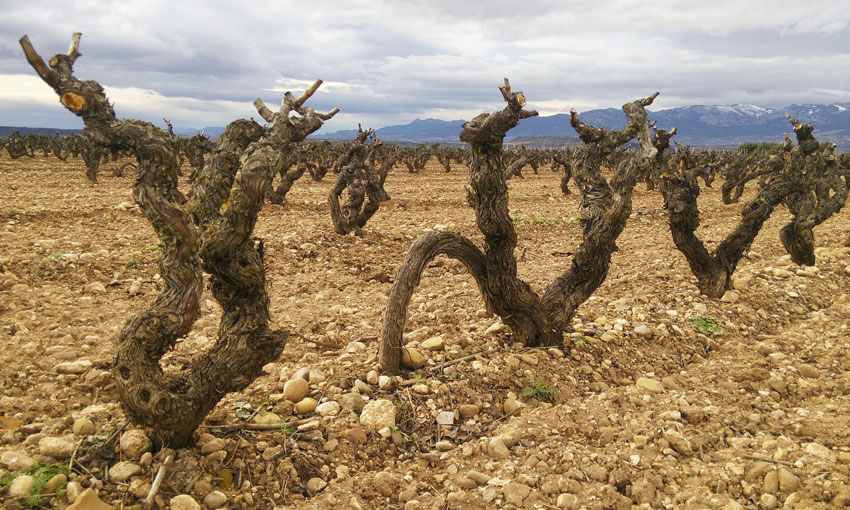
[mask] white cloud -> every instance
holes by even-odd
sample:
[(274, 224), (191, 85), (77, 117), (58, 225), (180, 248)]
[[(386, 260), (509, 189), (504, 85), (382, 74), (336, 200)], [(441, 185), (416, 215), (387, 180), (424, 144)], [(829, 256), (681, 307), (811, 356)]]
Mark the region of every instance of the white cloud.
[[(250, 104), (258, 95), (271, 104), (286, 90), (300, 91), (318, 77), (327, 81), (310, 103), (323, 111), (338, 105), (343, 111), (325, 129), (355, 128), (358, 121), (377, 127), (430, 116), (447, 119), (466, 118), (501, 106), (497, 87), (506, 75), (543, 114), (619, 106), (628, 100), (660, 90), (659, 107), (701, 104), (755, 103), (774, 107), (796, 102), (850, 101), (850, 8), (832, 0), (673, 1), (533, 1), (522, 4), (507, 0), (403, 2), (384, 0), (337, 0), (309, 3), (289, 1), (271, 3), (130, 1), (118, 7), (102, 0), (83, 0), (73, 11), (46, 0), (30, 0), (9, 5), (0, 21), (0, 33), (21, 35), (26, 31), (45, 58), (66, 48), (71, 31), (83, 31), (82, 56), (75, 66), (78, 77), (104, 83), (119, 111), (157, 122), (163, 117), (192, 126), (220, 125), (239, 117), (257, 116)], [(0, 42), (0, 101), (53, 107), (58, 119), (67, 115), (45, 85), (37, 83), (14, 40)], [(0, 124), (13, 124), (11, 115), (22, 108), (0, 110)], [(31, 76), (26, 80), (6, 76)]]

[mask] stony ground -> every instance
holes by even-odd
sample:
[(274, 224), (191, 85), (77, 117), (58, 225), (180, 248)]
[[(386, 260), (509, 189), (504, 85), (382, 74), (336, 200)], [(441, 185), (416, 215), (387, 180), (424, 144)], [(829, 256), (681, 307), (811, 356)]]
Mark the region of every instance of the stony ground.
[[(818, 265), (802, 269), (790, 263), (777, 238), (788, 212), (775, 213), (736, 272), (735, 289), (718, 302), (701, 297), (684, 260), (671, 241), (659, 195), (640, 190), (605, 284), (579, 310), (566, 352), (513, 346), (509, 330), (485, 311), (475, 285), (459, 263), (440, 257), (428, 268), (409, 311), (407, 341), (427, 358), (425, 366), (401, 377), (380, 377), (375, 370), (380, 321), (396, 270), (413, 239), (434, 228), (458, 231), (481, 244), (472, 212), (465, 204), (466, 169), (444, 175), (433, 162), (423, 174), (391, 173), (386, 188), (392, 197), (368, 224), (363, 239), (333, 234), (325, 196), (333, 182), (297, 181), (285, 207), (265, 206), (255, 233), (265, 242), (273, 320), (293, 333), (281, 358), (247, 389), (224, 399), (199, 431), (195, 448), (153, 451), (144, 433), (125, 422), (109, 372), (113, 340), (125, 319), (151, 302), (160, 288), (155, 235), (130, 198), (131, 176), (114, 177), (104, 168), (99, 185), (86, 183), (81, 162), (39, 158), (14, 161), (0, 159), (0, 414), (0, 475), (47, 465), (38, 473), (2, 479), (0, 497), (3, 508), (64, 508), (75, 498), (80, 509), (94, 496), (115, 508), (140, 508), (160, 467), (172, 457), (153, 505), (159, 508), (381, 508), (399, 509), (488, 508), (683, 508), (687, 509), (832, 508), (850, 504), (850, 333), (850, 249), (843, 246), (850, 230), (850, 215), (845, 210), (816, 230)], [(539, 292), (567, 266), (580, 237), (577, 194), (561, 196), (557, 174), (526, 172), (526, 178), (510, 180), (512, 214), (517, 218), (519, 274)], [(214, 341), (220, 310), (209, 296), (193, 332), (163, 361), (167, 370), (178, 370)], [(724, 206), (717, 191), (706, 189), (699, 200), (704, 219), (699, 234), (715, 246), (737, 221), (740, 205)], [(31, 481), (51, 491), (28, 501)]]

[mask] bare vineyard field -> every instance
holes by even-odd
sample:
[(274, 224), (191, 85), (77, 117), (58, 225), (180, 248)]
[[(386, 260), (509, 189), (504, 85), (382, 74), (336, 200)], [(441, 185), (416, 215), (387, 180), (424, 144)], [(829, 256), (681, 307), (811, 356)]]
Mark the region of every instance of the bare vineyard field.
[[(465, 191), (469, 177), (464, 167), (445, 174), (434, 159), (417, 175), (396, 166), (384, 186), (391, 197), (370, 221), (362, 238), (334, 234), (326, 199), (335, 178), (297, 180), (284, 206), (265, 205), (253, 235), (263, 241), (273, 321), (292, 333), (282, 356), (243, 392), (225, 397), (198, 432), (196, 446), (181, 450), (166, 475), (155, 506), (186, 492), (202, 502), (213, 490), (226, 495), (225, 508), (711, 508), (835, 508), (850, 503), (850, 249), (843, 246), (850, 230), (850, 213), (842, 211), (816, 229), (817, 266), (804, 269), (791, 263), (777, 237), (790, 216), (783, 207), (770, 218), (735, 273), (735, 290), (715, 302), (700, 296), (687, 264), (671, 240), (660, 194), (636, 187), (633, 212), (621, 237), (606, 281), (578, 311), (566, 351), (522, 348), (485, 308), (475, 283), (460, 263), (438, 257), (426, 271), (409, 310), (406, 339), (417, 347), (430, 338), (426, 368), (378, 383), (374, 375), (382, 317), (396, 271), (412, 241), (428, 230), (452, 230), (482, 243)], [(117, 443), (133, 426), (111, 434), (126, 423), (109, 373), (115, 338), (127, 317), (151, 304), (161, 284), (157, 272), (157, 237), (130, 197), (131, 171), (114, 178), (105, 167), (96, 186), (85, 180), (83, 162), (39, 157), (0, 161), (0, 452), (24, 453), (38, 461), (44, 438), (70, 438), (74, 443), (71, 478), (117, 508), (140, 508), (162, 457), (125, 458)], [(519, 275), (538, 292), (568, 266), (580, 238), (578, 193), (562, 196), (557, 175), (546, 170), (509, 181), (511, 214), (517, 227)], [(167, 370), (179, 370), (215, 340), (220, 310), (209, 295), (193, 331), (162, 361)], [(718, 185), (700, 194), (701, 238), (720, 241), (738, 221), (741, 205), (723, 205)], [(283, 396), (284, 382), (301, 369), (312, 369), (310, 395), (318, 401), (340, 403), (339, 414), (298, 413)], [(387, 437), (361, 426), (351, 392), (395, 402), (396, 420)], [(125, 480), (107, 475), (116, 463), (127, 461), (141, 468)], [(225, 425), (274, 421), (278, 417), (291, 425), (261, 431)], [(92, 434), (73, 434), (72, 425), (82, 417), (93, 421)], [(65, 508), (68, 498), (53, 496), (36, 503), (45, 508)], [(3, 508), (27, 508), (27, 503), (0, 492)], [(202, 455), (201, 446), (217, 440), (224, 447)], [(437, 425), (438, 415), (454, 411), (451, 424)], [(705, 329), (706, 318), (722, 325), (722, 331)]]

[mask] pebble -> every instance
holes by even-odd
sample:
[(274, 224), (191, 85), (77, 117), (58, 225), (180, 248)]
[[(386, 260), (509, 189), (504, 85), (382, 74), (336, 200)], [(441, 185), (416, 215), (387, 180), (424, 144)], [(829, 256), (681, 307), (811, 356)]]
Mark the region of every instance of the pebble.
[(578, 501), (578, 497), (572, 494), (567, 493), (563, 493), (558, 496), (556, 504), (558, 508), (570, 510), (575, 510), (579, 508)]
[(505, 415), (511, 415), (515, 413), (525, 405), (516, 399), (509, 398), (504, 401), (503, 408)]
[(439, 350), (443, 349), (444, 345), (444, 339), (440, 336), (433, 336), (423, 341), (420, 345), (421, 348), (425, 350)]
[(366, 403), (366, 402), (360, 394), (351, 392), (353, 393), (347, 393), (342, 395), (340, 402), (344, 408), (349, 409), (357, 413), (361, 413)]
[(451, 441), (443, 440), (441, 441), (437, 441), (434, 446), (436, 450), (442, 452), (446, 452), (454, 449), (454, 445)]
[(384, 399), (378, 399), (366, 403), (360, 415), (360, 424), (370, 429), (377, 430), (387, 427), (391, 427), (395, 425), (396, 407), (391, 401)]
[(9, 496), (14, 497), (22, 498), (31, 496), (29, 495), (35, 480), (31, 475), (20, 475), (13, 480), (9, 486), (8, 491)]
[(370, 395), (372, 391), (369, 385), (365, 382), (359, 379), (356, 379), (353, 386), (355, 391), (363, 395)]
[(24, 453), (13, 451), (5, 451), (0, 456), (0, 464), (6, 467), (11, 471), (24, 471), (32, 466), (36, 461)]
[(634, 328), (634, 333), (642, 337), (651, 337), (652, 335), (652, 330), (646, 325), (639, 325)]
[(473, 480), (465, 476), (459, 476), (455, 478), (455, 485), (459, 488), (466, 490), (473, 489), (477, 487), (477, 483)]
[(810, 364), (802, 364), (797, 367), (797, 369), (800, 375), (806, 378), (810, 378), (814, 379), (819, 378), (821, 374), (819, 370)]
[(436, 422), (440, 425), (446, 426), (450, 426), (454, 424), (454, 412), (450, 411), (443, 411), (438, 414), (436, 418)]
[(77, 481), (72, 481), (67, 484), (65, 488), (66, 494), (66, 498), (69, 503), (73, 503), (77, 498), (83, 491), (82, 486)]
[(367, 373), (366, 380), (368, 384), (374, 385), (378, 384), (379, 380), (379, 375), (377, 371), (373, 370), (372, 370)]
[(267, 412), (262, 412), (254, 416), (251, 421), (255, 423), (262, 424), (273, 424), (280, 423), (283, 421), (281, 417), (275, 413)]
[(295, 409), (298, 414), (304, 414), (312, 412), (317, 408), (318, 402), (316, 399), (311, 398), (307, 397), (295, 404)]
[(284, 398), (292, 402), (299, 402), (306, 396), (309, 391), (309, 384), (305, 379), (298, 377), (300, 378), (289, 379), (284, 385), (284, 391), (283, 389)]
[(497, 321), (486, 329), (484, 333), (491, 334), (497, 333), (505, 329), (505, 325), (500, 321)]
[(461, 417), (466, 419), (471, 418), (477, 415), (479, 411), (479, 406), (472, 404), (464, 404), (458, 407), (458, 412)]
[(200, 510), (201, 508), (200, 504), (191, 496), (186, 494), (182, 494), (171, 498), (170, 503), (171, 510)]
[(538, 360), (537, 357), (532, 354), (526, 353), (525, 353), (520, 356), (521, 361), (525, 363), (533, 366), (538, 364)]
[(141, 429), (132, 429), (122, 434), (119, 442), (121, 450), (126, 458), (130, 460), (139, 460), (144, 453), (151, 451), (152, 443), (146, 434)]
[(759, 499), (760, 507), (766, 510), (772, 510), (778, 506), (778, 501), (776, 497), (772, 494), (767, 493), (761, 495)]
[(111, 481), (118, 482), (124, 482), (128, 480), (133, 476), (139, 474), (142, 470), (141, 466), (128, 461), (121, 461), (109, 468), (109, 476)]
[(225, 494), (219, 491), (212, 491), (203, 498), (203, 503), (208, 509), (213, 510), (224, 506), (227, 501), (227, 498)]
[(471, 470), (467, 472), (467, 477), (475, 481), (479, 485), (486, 485), (490, 481), (491, 477), (484, 473), (475, 470)]
[(425, 357), (417, 350), (408, 348), (404, 348), (402, 351), (402, 358), (401, 363), (402, 367), (411, 370), (416, 370), (425, 365), (426, 361)]
[(56, 490), (63, 486), (67, 483), (67, 476), (61, 473), (56, 475), (55, 475), (48, 480), (45, 486), (45, 493), (55, 493)]
[(508, 448), (501, 437), (497, 436), (490, 439), (488, 443), (487, 452), (488, 456), (496, 460), (502, 460), (507, 458), (510, 456), (510, 452)]
[(267, 461), (271, 461), (281, 453), (285, 450), (283, 445), (277, 445), (272, 447), (268, 447), (263, 450), (262, 455), (263, 460)]
[(391, 386), (392, 382), (392, 378), (388, 376), (384, 375), (380, 375), (378, 378), (378, 383), (377, 383), (380, 389), (387, 389)]
[(310, 494), (316, 494), (322, 491), (326, 486), (327, 488), (327, 483), (322, 478), (314, 477), (309, 479), (305, 485), (305, 487)]
[(363, 444), (367, 442), (368, 438), (367, 434), (365, 430), (359, 427), (353, 427), (342, 432), (341, 436), (345, 439), (353, 443), (358, 444)]
[(791, 471), (784, 467), (780, 467), (777, 472), (779, 489), (782, 493), (789, 494), (795, 492), (799, 486), (799, 479)]
[(318, 415), (322, 416), (337, 416), (341, 410), (341, 406), (338, 402), (334, 401), (327, 401), (329, 402), (324, 402), (316, 406), (315, 410)]
[(655, 393), (660, 393), (664, 391), (664, 387), (663, 383), (657, 380), (645, 377), (637, 378), (636, 384), (639, 388)]
[(381, 471), (375, 475), (373, 483), (374, 489), (380, 494), (386, 497), (393, 495), (396, 491), (399, 483), (395, 476), (390, 473), (385, 471)]
[(75, 420), (72, 428), (74, 434), (79, 435), (85, 436), (89, 435), (94, 434), (95, 430), (94, 424), (91, 419), (85, 418), (80, 418)]
[(674, 450), (685, 456), (690, 456), (694, 453), (689, 440), (680, 432), (670, 429), (665, 432), (665, 438)]
[(54, 369), (57, 373), (64, 374), (80, 374), (85, 372), (92, 367), (93, 363), (89, 360), (77, 360), (75, 361), (63, 362), (55, 365)]
[(213, 438), (202, 445), (199, 452), (203, 455), (207, 455), (219, 451), (224, 450), (226, 446), (226, 441), (222, 438)]
[(727, 290), (721, 298), (721, 302), (733, 303), (737, 302), (739, 298), (739, 293), (733, 290)]
[(60, 437), (44, 437), (39, 440), (39, 453), (45, 456), (52, 457), (56, 459), (65, 459), (70, 457), (74, 449), (75, 443), (68, 439)]

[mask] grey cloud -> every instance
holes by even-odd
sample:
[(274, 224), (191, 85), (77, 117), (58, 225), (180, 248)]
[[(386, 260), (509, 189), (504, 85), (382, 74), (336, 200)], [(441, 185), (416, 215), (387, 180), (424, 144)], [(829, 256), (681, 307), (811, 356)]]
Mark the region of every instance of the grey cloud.
[[(76, 65), (77, 76), (117, 88), (138, 87), (169, 97), (204, 101), (178, 107), (179, 100), (154, 102), (156, 107), (177, 108), (188, 125), (210, 125), (227, 114), (254, 115), (249, 103), (258, 96), (273, 104), (283, 93), (270, 91), (281, 81), (322, 79), (344, 85), (322, 88), (310, 102), (314, 108), (326, 110), (338, 105), (344, 112), (330, 124), (333, 130), (356, 126), (358, 117), (377, 127), (432, 114), (449, 120), (500, 107), (497, 87), (505, 75), (534, 102), (551, 104), (553, 109), (613, 107), (660, 89), (659, 108), (689, 104), (752, 103), (778, 107), (794, 102), (850, 101), (850, 12), (833, 2), (814, 0), (802, 4), (783, 1), (652, 2), (544, 1), (522, 4), (505, 0), (466, 2), (435, 0), (420, 4), (384, 1), (283, 2), (265, 6), (244, 2), (199, 3), (151, 1), (123, 6), (120, 14), (110, 2), (84, 1), (74, 15), (53, 2), (33, 0), (7, 8), (0, 22), (0, 33), (12, 35), (0, 41), (0, 74), (32, 74), (17, 45), (17, 38), (27, 31), (45, 57), (66, 49), (71, 31), (83, 31), (82, 57)], [(134, 105), (133, 114), (154, 122), (171, 113)], [(249, 105), (244, 109), (229, 106), (220, 116), (210, 114), (217, 100)], [(12, 110), (2, 109), (0, 124), (11, 124)], [(69, 115), (56, 105), (56, 123)]]

